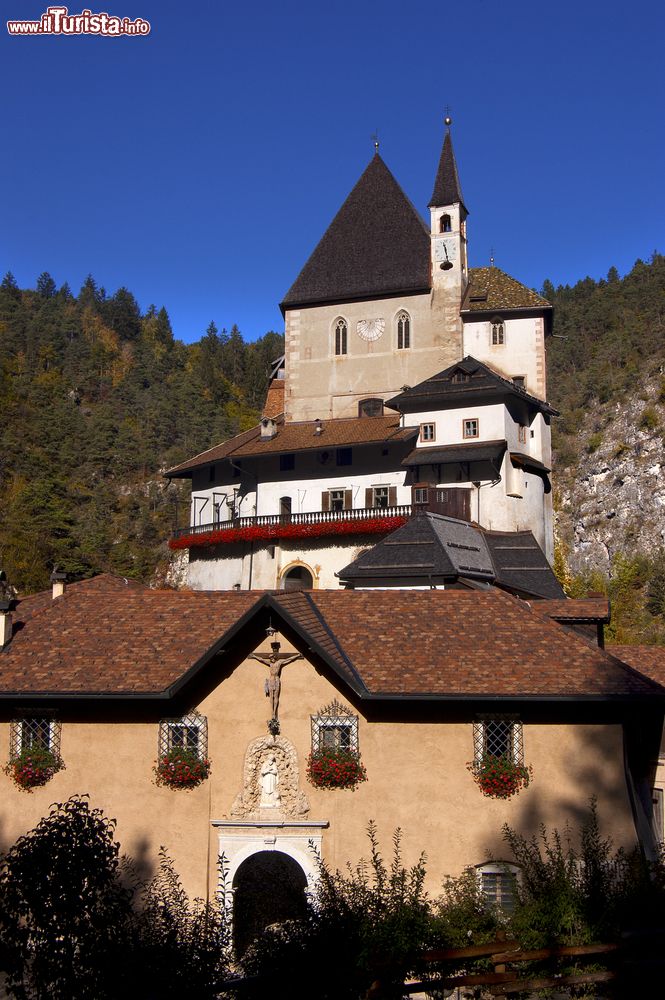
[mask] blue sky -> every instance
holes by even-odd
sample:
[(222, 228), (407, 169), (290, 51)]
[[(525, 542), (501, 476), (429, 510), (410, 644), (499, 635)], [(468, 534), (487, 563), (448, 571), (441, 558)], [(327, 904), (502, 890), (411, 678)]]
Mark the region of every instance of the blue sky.
[[(0, 271), (12, 270), (22, 287), (31, 287), (44, 269), (77, 292), (88, 271), (110, 292), (125, 284), (143, 307), (166, 305), (177, 337), (198, 340), (212, 318), (221, 327), (237, 324), (249, 340), (283, 326), (278, 304), (372, 155), (371, 134), (378, 128), (383, 158), (416, 206), (425, 214), (443, 137), (443, 108), (452, 106), (453, 137), (469, 219), (470, 264), (486, 264), (493, 246), (497, 264), (531, 287), (604, 276), (613, 263), (623, 273), (655, 249), (663, 251), (665, 157), (663, 48), (665, 5), (655, 0), (544, 3), (507, 0), (345, 2), (176, 3), (171, 0), (89, 0), (89, 9), (151, 21), (149, 37), (117, 39), (84, 36), (13, 38), (6, 33), (6, 19), (39, 18), (47, 3), (3, 0), (0, 57), (2, 112)], [(70, 14), (84, 6), (70, 2)]]

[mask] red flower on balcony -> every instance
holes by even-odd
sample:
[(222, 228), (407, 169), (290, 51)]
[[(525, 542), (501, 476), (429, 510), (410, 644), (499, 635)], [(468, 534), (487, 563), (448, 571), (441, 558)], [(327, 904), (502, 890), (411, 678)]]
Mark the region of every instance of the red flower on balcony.
[(234, 528), (219, 528), (204, 533), (183, 535), (169, 541), (169, 547), (174, 550), (250, 541), (275, 541), (286, 538), (317, 538), (329, 535), (388, 534), (406, 523), (406, 515), (381, 517), (368, 517), (345, 520), (331, 520), (304, 523), (290, 522), (256, 525)]

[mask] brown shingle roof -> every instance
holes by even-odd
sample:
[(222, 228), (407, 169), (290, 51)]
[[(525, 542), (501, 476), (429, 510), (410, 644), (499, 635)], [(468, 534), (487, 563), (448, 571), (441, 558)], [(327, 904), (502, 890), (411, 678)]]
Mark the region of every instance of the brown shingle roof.
[(370, 695), (521, 698), (573, 698), (647, 695), (655, 691), (652, 685), (601, 650), (529, 608), (525, 602), (496, 591), (310, 591), (307, 597), (316, 608), (330, 636), (334, 637), (346, 659), (354, 665)]
[(644, 646), (612, 645), (607, 647), (608, 652), (659, 684), (665, 686), (665, 646)]
[(534, 603), (533, 607), (538, 611), (559, 622), (596, 622), (605, 624), (610, 622), (610, 610), (608, 598), (603, 597), (596, 598), (568, 599), (548, 599)]
[(533, 310), (552, 309), (550, 303), (540, 295), (520, 283), (497, 267), (469, 268), (469, 282), (462, 305), (462, 313), (469, 312), (511, 311), (524, 309)]
[[(177, 689), (186, 677), (230, 644), (240, 625), (262, 637), (267, 609), (276, 628), (281, 616), (300, 638), (303, 651), (313, 647), (360, 697), (393, 697), (459, 699), (603, 699), (659, 696), (663, 692), (647, 678), (515, 598), (496, 591), (316, 591), (268, 596), (257, 592), (183, 592), (109, 588), (95, 591), (72, 590), (29, 619), (0, 654), (0, 696), (165, 696)], [(242, 633), (251, 642), (254, 635), (249, 631)]]
[(315, 433), (317, 421), (279, 422), (276, 435), (270, 439), (261, 439), (258, 426), (169, 470), (165, 475), (170, 476), (182, 475), (195, 468), (231, 457), (235, 459), (308, 450), (320, 451), (338, 447), (408, 440), (417, 433), (417, 428), (400, 428), (400, 418), (396, 415), (385, 415), (380, 417), (340, 418), (321, 421), (321, 434)]
[(282, 309), (327, 302), (342, 301), (410, 292), (428, 291), (430, 287), (430, 238), (428, 228), (381, 158), (376, 154), (339, 210), (284, 299)]
[(125, 590), (101, 587), (89, 589), (72, 587), (40, 613), (29, 618), (0, 655), (0, 694), (22, 693), (95, 694), (121, 695), (162, 692), (181, 678), (257, 600), (257, 593), (156, 591), (132, 588)]

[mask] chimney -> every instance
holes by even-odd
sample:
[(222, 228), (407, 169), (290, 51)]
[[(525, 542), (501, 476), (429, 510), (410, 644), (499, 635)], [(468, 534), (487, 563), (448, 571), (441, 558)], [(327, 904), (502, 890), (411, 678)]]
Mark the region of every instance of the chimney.
[(52, 597), (54, 600), (64, 594), (67, 574), (58, 572), (56, 567), (51, 575), (52, 589)]
[(265, 416), (261, 419), (260, 428), (260, 440), (271, 440), (277, 435), (277, 425), (275, 420), (270, 417)]
[(7, 600), (0, 600), (0, 650), (4, 648), (10, 641), (12, 636), (12, 616), (10, 611), (11, 601)]
[(316, 435), (320, 435), (323, 431), (323, 427), (322, 422), (318, 417), (315, 422), (314, 433)]

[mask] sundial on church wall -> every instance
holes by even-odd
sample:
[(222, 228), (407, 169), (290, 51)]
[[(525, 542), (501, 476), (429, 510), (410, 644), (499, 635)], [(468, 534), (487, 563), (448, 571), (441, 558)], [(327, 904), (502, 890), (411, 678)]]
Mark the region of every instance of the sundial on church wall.
[(369, 342), (378, 340), (383, 335), (385, 328), (385, 320), (381, 317), (376, 318), (359, 320), (356, 327), (358, 336), (362, 339)]

